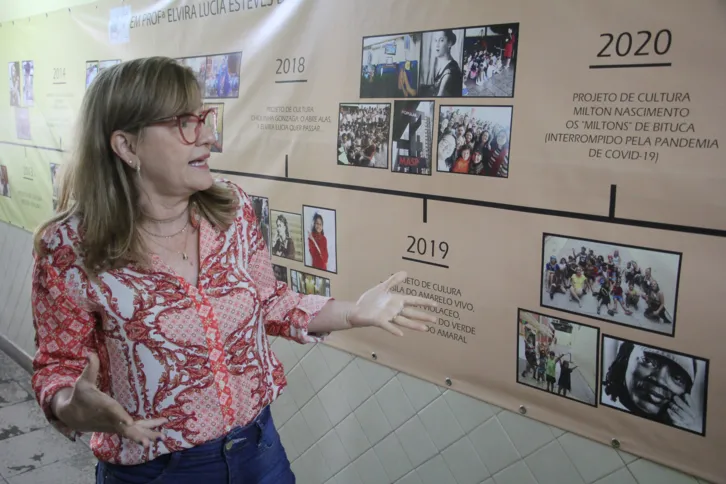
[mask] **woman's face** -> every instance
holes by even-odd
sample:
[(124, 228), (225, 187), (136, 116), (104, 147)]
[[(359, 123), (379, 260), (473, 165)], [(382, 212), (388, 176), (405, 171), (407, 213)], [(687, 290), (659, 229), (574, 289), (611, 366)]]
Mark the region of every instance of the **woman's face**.
[(646, 352), (641, 348), (635, 347), (632, 352), (629, 359), (625, 377), (625, 384), (632, 401), (639, 409), (648, 414), (653, 415), (657, 414), (677, 396), (685, 394), (690, 377), (678, 364), (663, 356)]
[(451, 46), (443, 31), (438, 31), (434, 33), (433, 43), (435, 52), (437, 56), (441, 57), (449, 54)]
[(471, 153), (469, 149), (463, 149), (461, 153), (461, 158), (465, 160), (469, 160)]
[(276, 222), (276, 226), (277, 232), (279, 235), (279, 236), (284, 237), (285, 234), (284, 229), (284, 225), (282, 221), (278, 219)]
[[(208, 189), (213, 183), (207, 162), (210, 153), (211, 147), (216, 141), (213, 131), (207, 126), (203, 124), (199, 127), (199, 135), (196, 143), (189, 145), (184, 143), (176, 121), (168, 124), (150, 126), (145, 128), (142, 136), (138, 138), (136, 153), (141, 165), (141, 175), (142, 183), (152, 184), (158, 194), (170, 196), (189, 196), (195, 192)], [(187, 129), (191, 127), (193, 132), (193, 124), (187, 124)]]
[(505, 132), (503, 131), (497, 134), (497, 143), (500, 147), (505, 145), (507, 142), (507, 136)]
[[(482, 162), (482, 153), (480, 152), (476, 152), (474, 156), (474, 161), (477, 165), (478, 164)], [(553, 261), (556, 262), (556, 261), (557, 260)]]
[(490, 135), (488, 131), (484, 131), (481, 136), (481, 138), (483, 142), (487, 142), (489, 139), (489, 137)]
[(471, 142), (473, 138), (473, 134), (470, 132), (466, 132), (465, 137), (467, 143), (471, 143)]
[(313, 225), (314, 227), (314, 231), (318, 233), (322, 232), (323, 228), (323, 222), (321, 218), (316, 218)]
[(439, 159), (445, 159), (449, 158), (455, 149), (455, 144), (453, 138), (450, 136), (444, 136), (441, 140), (438, 145)]

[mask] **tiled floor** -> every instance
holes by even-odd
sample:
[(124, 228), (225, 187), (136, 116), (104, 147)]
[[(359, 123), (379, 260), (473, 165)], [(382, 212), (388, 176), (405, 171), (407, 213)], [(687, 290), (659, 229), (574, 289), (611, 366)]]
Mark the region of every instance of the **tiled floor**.
[(81, 441), (74, 443), (66, 439), (48, 425), (31, 392), (29, 375), (4, 353), (0, 352), (0, 484), (90, 484), (94, 483), (94, 467), (96, 460), (85, 443)]

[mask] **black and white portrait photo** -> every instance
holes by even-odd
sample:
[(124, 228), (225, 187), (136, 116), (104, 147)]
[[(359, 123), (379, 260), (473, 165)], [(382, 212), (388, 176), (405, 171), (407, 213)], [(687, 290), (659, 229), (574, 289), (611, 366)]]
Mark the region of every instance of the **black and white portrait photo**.
[(520, 309), (518, 313), (518, 351), (517, 382), (546, 392), (549, 394), (578, 401), (596, 407), (597, 395), (597, 375), (599, 336), (599, 330), (595, 327)]
[(708, 377), (708, 361), (701, 358), (641, 344), (608, 336), (603, 336), (602, 371), (603, 377), (600, 404), (607, 406), (650, 420), (698, 434), (704, 435), (706, 426), (706, 412)]
[(462, 65), (464, 38), (464, 29), (446, 29), (426, 32), (422, 36), (422, 59), (421, 63), (420, 92), (420, 97), (462, 97), (463, 77)]
[(272, 264), (274, 275), (275, 275), (275, 279), (279, 281), (288, 284), (288, 274), (287, 276), (288, 271), (287, 267), (280, 265)]
[(614, 323), (672, 336), (675, 330), (677, 300), (681, 257), (679, 253), (549, 234), (544, 234), (543, 247), (541, 305)]
[(272, 251), (271, 255), (301, 262), (303, 262), (303, 253), (304, 255), (302, 235), (303, 231), (301, 214), (271, 210), (272, 239), (271, 243)]
[(341, 104), (339, 110), (339, 122), (337, 146), (337, 164), (342, 165), (388, 169), (390, 125), (391, 121), (391, 103), (380, 103), (378, 104)]

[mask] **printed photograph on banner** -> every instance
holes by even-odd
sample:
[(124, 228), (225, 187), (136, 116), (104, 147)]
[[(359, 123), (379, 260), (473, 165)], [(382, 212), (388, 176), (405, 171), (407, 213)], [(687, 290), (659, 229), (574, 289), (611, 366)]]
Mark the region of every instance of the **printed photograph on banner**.
[(241, 57), (243, 53), (229, 53), (209, 56), (207, 57), (205, 71), (206, 75), (205, 90), (205, 98), (239, 98)]
[(301, 214), (271, 210), (272, 234), (271, 250), (273, 256), (294, 260), (299, 262), (303, 262), (303, 230)]
[(130, 27), (132, 11), (130, 6), (125, 6), (112, 8), (109, 14), (108, 29), (109, 43), (112, 45), (120, 44), (129, 42), (130, 38)]
[(206, 76), (207, 56), (202, 56), (200, 57), (190, 57), (178, 59), (177, 60), (179, 63), (192, 69), (199, 84), (201, 92), (206, 92)]
[(20, 106), (21, 95), (20, 72), (20, 62), (9, 62), (8, 65), (9, 87), (10, 101), (10, 105), (18, 107)]
[(85, 87), (88, 88), (99, 72), (99, 63), (96, 59), (92, 61), (86, 61), (86, 76)]
[(560, 310), (642, 330), (674, 336), (681, 258), (680, 253), (550, 234), (543, 234), (543, 247), (541, 301), (542, 306)]
[(121, 63), (121, 59), (116, 59), (114, 60), (103, 60), (99, 61), (98, 66), (98, 73), (99, 73), (108, 68)]
[(439, 112), (439, 127), (437, 154), (437, 171), (473, 175), (507, 178), (509, 173), (509, 152), (512, 118), (512, 106), (451, 106), (441, 105)]
[(530, 311), (519, 309), (517, 340), (518, 347), (517, 382), (546, 392), (550, 394), (578, 401), (593, 406), (597, 406), (597, 372), (599, 344), (599, 329), (594, 327)]
[(369, 37), (363, 38), (363, 44), (360, 95), (361, 98), (383, 98), (416, 97), (418, 93), (418, 82), (420, 65), (421, 45), (421, 33)]
[(60, 169), (60, 165), (55, 163), (50, 163), (50, 171), (52, 187), (52, 196), (53, 200), (57, 199), (59, 195), (59, 188), (57, 178)]
[(463, 84), (462, 65), (464, 38), (464, 29), (458, 29), (454, 30), (449, 29), (426, 32), (422, 35), (422, 52), (420, 86), (419, 97), (461, 97)]
[(431, 175), (432, 169), (432, 150), (434, 101), (395, 101), (394, 108), (392, 134), (392, 172), (425, 175)]
[(519, 23), (484, 26), (466, 29), (465, 33), (463, 67), (463, 88), (462, 95), (468, 97), (513, 97), (518, 33)]
[(273, 271), (275, 276), (276, 280), (283, 282), (287, 284), (288, 282), (287, 268), (284, 266), (279, 265), (275, 264), (272, 264)]
[(602, 375), (600, 404), (666, 425), (705, 436), (709, 363), (706, 359), (657, 347), (649, 346), (603, 334), (602, 355)]
[(307, 295), (317, 295), (329, 297), (331, 293), (330, 288), (330, 279), (318, 276), (317, 276), (291, 269), (290, 272), (290, 286), (294, 292)]
[(203, 106), (204, 110), (210, 109), (211, 111), (205, 119), (205, 124), (212, 129), (216, 141), (211, 147), (211, 152), (222, 153), (223, 151), (223, 125), (224, 103), (208, 103)]
[(0, 164), (0, 195), (4, 197), (11, 198), (11, 190), (10, 183), (7, 166), (3, 164)]
[(304, 245), (304, 264), (309, 267), (328, 272), (337, 273), (337, 261), (336, 210), (309, 206), (303, 206), (303, 221), (305, 238)]
[(34, 105), (34, 63), (31, 59), (30, 61), (22, 61), (22, 101), (24, 106), (29, 107)]
[(378, 104), (341, 104), (339, 114), (338, 142), (337, 146), (338, 152), (337, 164), (342, 165), (388, 169), (391, 103), (380, 103)]
[(268, 198), (259, 196), (250, 195), (251, 200), (257, 221), (259, 225), (259, 229), (262, 234), (265, 244), (270, 251), (270, 235), (271, 231), (270, 222), (270, 215), (269, 202)]
[(31, 140), (30, 112), (28, 108), (22, 107), (15, 107), (16, 135), (18, 139), (25, 140)]

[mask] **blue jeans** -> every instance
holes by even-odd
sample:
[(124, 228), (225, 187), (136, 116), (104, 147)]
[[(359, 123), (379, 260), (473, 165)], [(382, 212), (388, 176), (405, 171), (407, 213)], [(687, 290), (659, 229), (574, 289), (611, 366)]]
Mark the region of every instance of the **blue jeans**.
[(269, 406), (250, 425), (233, 429), (228, 435), (195, 447), (164, 455), (143, 464), (128, 466), (99, 462), (96, 469), (96, 484), (295, 484), (295, 477), (290, 468), (290, 464), (273, 421)]

